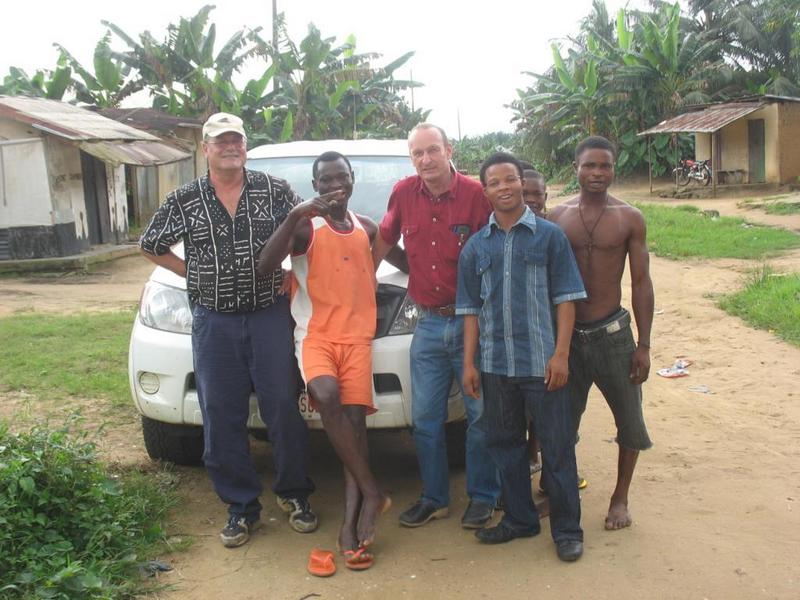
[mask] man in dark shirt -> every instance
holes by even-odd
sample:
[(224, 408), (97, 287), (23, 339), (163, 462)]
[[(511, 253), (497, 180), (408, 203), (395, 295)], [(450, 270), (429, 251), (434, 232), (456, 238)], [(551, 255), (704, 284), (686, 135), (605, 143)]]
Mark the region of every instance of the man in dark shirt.
[[(305, 533), (317, 529), (317, 520), (307, 500), (315, 487), (308, 476), (308, 432), (297, 406), (298, 383), (293, 355), (292, 330), (288, 301), (279, 294), (283, 276), (280, 268), (261, 276), (256, 273), (255, 256), (298, 200), (286, 181), (245, 169), (246, 139), (241, 118), (220, 112), (208, 118), (203, 128), (203, 150), (209, 164), (209, 173), (169, 194), (143, 234), (139, 243), (143, 254), (154, 263), (186, 277), (189, 298), (193, 308), (192, 342), (196, 385), (204, 426), (204, 462), (220, 500), (228, 504), (229, 520), (219, 535), (226, 548), (245, 544), (260, 518), (262, 485), (250, 458), (247, 425), (251, 389), (257, 394), (260, 415), (268, 427), (276, 464), (276, 473), (272, 488), (293, 529)], [(172, 251), (172, 247), (183, 240), (185, 260)]]
[[(450, 163), (452, 149), (443, 130), (435, 125), (424, 123), (416, 126), (409, 135), (409, 150), (417, 175), (402, 180), (395, 185), (373, 246), (373, 256), (376, 267), (403, 235), (409, 267), (409, 294), (419, 307), (419, 316), (411, 347), (411, 375), (413, 391), (412, 417), (414, 437), (423, 485), (421, 498), (399, 517), (402, 526), (416, 527), (449, 514), (449, 478), (444, 426), (447, 418), (449, 392), (454, 378), (460, 383), (462, 378), (463, 318), (455, 315), (455, 306), (458, 257), (468, 238), (486, 224), (491, 210), (479, 182), (455, 172)], [(466, 446), (467, 491), (470, 501), (461, 521), (463, 528), (480, 529), (490, 520), (500, 492), (499, 477), (486, 449), (486, 435), (479, 420), (482, 412), (481, 402), (474, 397), (463, 394), (468, 423)]]

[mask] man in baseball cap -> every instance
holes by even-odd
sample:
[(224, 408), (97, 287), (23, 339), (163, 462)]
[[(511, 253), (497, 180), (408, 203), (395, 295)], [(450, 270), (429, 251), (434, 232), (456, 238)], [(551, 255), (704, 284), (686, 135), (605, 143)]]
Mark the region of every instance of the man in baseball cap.
[[(203, 419), (205, 451), (203, 461), (219, 497), (228, 506), (228, 520), (219, 537), (226, 548), (244, 545), (260, 522), (262, 482), (249, 454), (248, 425), (250, 391), (254, 389), (261, 417), (266, 424), (274, 451), (275, 468), (272, 489), (293, 530), (303, 533), (314, 531), (319, 523), (307, 499), (315, 487), (308, 475), (309, 456), (307, 427), (298, 410), (298, 383), (293, 350), (293, 327), (287, 298), (280, 293), (283, 277), (280, 266), (265, 273), (256, 273), (254, 266), (260, 250), (299, 200), (286, 181), (246, 167), (246, 136), (241, 118), (227, 113), (215, 113), (204, 123), (202, 148), (208, 163), (208, 173), (170, 193), (143, 234), (139, 244), (147, 259), (186, 278), (188, 297), (193, 308), (192, 343), (196, 389)], [(185, 258), (171, 251), (178, 242), (184, 242)]]
[(228, 132), (240, 134), (243, 138), (247, 138), (243, 126), (243, 120), (236, 116), (228, 113), (219, 112), (211, 115), (203, 125), (203, 139), (215, 137)]

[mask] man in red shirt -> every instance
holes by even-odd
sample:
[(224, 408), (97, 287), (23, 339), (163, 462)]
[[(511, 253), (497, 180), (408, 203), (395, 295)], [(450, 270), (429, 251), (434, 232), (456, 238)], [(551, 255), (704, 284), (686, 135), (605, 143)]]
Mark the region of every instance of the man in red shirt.
[[(449, 478), (445, 434), (448, 398), (453, 379), (461, 384), (463, 363), (463, 318), (455, 315), (455, 303), (458, 257), (468, 238), (486, 224), (491, 210), (479, 182), (456, 172), (451, 165), (452, 148), (443, 129), (423, 122), (412, 129), (408, 137), (410, 156), (418, 175), (403, 179), (395, 185), (373, 246), (373, 257), (376, 268), (402, 235), (409, 265), (409, 295), (419, 307), (419, 316), (411, 347), (411, 375), (413, 392), (412, 421), (423, 487), (420, 499), (399, 517), (402, 526), (416, 527), (449, 514)], [(466, 447), (467, 492), (471, 500), (461, 520), (463, 528), (480, 529), (490, 520), (500, 492), (499, 476), (486, 450), (486, 437), (479, 421), (482, 411), (480, 400), (463, 394), (468, 423)]]

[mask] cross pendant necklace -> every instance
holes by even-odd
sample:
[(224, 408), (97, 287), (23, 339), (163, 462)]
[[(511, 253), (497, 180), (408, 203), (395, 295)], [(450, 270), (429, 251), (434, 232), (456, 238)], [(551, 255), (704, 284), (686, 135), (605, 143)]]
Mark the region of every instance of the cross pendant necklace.
[(579, 200), (579, 213), (582, 224), (587, 234), (587, 240), (585, 243), (588, 257), (592, 257), (592, 252), (596, 244), (594, 243), (593, 234), (604, 214), (608, 205), (608, 196), (600, 213), (596, 220), (590, 229), (587, 225), (583, 215), (582, 204)]

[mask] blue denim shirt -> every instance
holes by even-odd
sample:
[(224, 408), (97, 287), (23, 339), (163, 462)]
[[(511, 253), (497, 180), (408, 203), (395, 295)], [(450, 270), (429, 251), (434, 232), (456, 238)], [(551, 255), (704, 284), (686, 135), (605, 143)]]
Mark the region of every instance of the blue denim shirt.
[(587, 297), (574, 256), (566, 236), (557, 225), (537, 217), (528, 208), (507, 234), (498, 225), (493, 212), (487, 225), (469, 239), (461, 254), (459, 262), (456, 315), (479, 315), (481, 371), (513, 377), (544, 377), (546, 363), (554, 354), (556, 334), (554, 306), (560, 303), (583, 299)]

